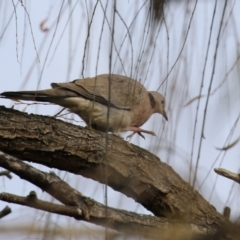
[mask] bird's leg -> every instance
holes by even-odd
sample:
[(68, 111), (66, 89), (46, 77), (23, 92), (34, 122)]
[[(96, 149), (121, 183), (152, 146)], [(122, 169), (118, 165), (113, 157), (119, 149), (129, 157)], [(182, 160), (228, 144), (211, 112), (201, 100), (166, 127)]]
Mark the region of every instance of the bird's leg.
[(134, 132), (126, 137), (131, 139), (135, 133), (138, 133), (141, 137), (145, 139), (145, 138), (142, 133), (146, 133), (151, 135), (156, 136), (156, 134), (154, 132), (146, 130), (136, 127), (131, 127), (131, 126), (127, 128), (128, 131), (132, 131)]
[[(136, 133), (136, 132), (134, 132), (132, 133), (125, 138), (129, 139), (129, 143), (130, 142), (132, 138)], [(138, 134), (139, 135), (145, 140), (145, 137), (144, 136), (141, 132), (137, 132)]]
[(66, 108), (62, 108), (59, 112), (54, 115), (53, 118), (55, 118), (63, 112)]
[(145, 141), (145, 137), (141, 132), (137, 132), (139, 136), (141, 136)]

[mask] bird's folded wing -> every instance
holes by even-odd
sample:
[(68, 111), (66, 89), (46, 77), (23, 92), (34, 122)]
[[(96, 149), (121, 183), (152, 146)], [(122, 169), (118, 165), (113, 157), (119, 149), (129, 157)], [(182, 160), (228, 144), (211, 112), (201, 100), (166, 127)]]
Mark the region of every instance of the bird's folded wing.
[[(130, 110), (131, 108), (142, 103), (147, 94), (147, 91), (142, 84), (130, 78), (119, 75), (113, 75), (109, 77), (109, 74), (104, 74), (96, 77), (77, 80), (67, 83), (52, 83), (52, 88), (56, 89), (59, 88), (64, 89), (68, 89), (78, 94), (83, 97), (103, 104), (113, 106), (120, 109)], [(109, 90), (109, 81), (111, 87)]]

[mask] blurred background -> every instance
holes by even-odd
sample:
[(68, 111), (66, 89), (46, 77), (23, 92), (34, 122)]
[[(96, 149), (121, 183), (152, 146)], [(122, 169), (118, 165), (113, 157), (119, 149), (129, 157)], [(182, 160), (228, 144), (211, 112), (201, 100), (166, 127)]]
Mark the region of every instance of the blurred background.
[[(240, 163), (240, 126), (239, 122), (240, 110), (240, 19), (239, 15), (240, 1), (234, 0), (219, 1), (215, 0), (157, 0), (139, 1), (119, 0), (115, 1), (101, 0), (65, 0), (60, 1), (48, 0), (37, 1), (31, 0), (16, 0), (8, 1), (0, 0), (0, 92), (49, 88), (51, 82), (65, 82), (84, 77), (90, 77), (109, 72), (129, 76), (141, 82), (149, 90), (157, 90), (166, 96), (166, 109), (169, 119), (168, 123), (159, 115), (153, 116), (142, 128), (154, 131), (158, 137), (147, 135), (145, 140), (136, 135), (132, 138), (131, 143), (141, 146), (156, 155), (164, 162), (170, 165), (179, 175), (193, 186), (221, 213), (226, 205), (231, 208), (231, 218), (233, 222), (240, 221), (240, 186), (229, 179), (217, 176), (213, 169), (218, 166), (239, 173)], [(9, 204), (13, 212), (1, 220), (0, 237), (16, 239), (104, 239), (104, 228), (62, 216), (55, 215), (13, 204)], [(56, 174), (85, 195), (104, 204), (104, 186), (91, 180), (62, 171), (54, 170)], [(0, 182), (0, 190), (25, 196), (32, 190), (36, 191), (39, 198), (54, 202), (51, 196), (13, 174), (13, 180), (1, 177)], [(26, 112), (52, 116), (58, 113), (62, 108), (54, 105), (32, 104), (0, 99), (0, 104)], [(108, 187), (108, 204), (113, 207), (145, 214), (152, 214), (129, 198)], [(83, 121), (77, 116), (64, 111), (58, 118), (79, 125), (84, 125)], [(53, 170), (34, 164), (37, 168), (46, 171)], [(0, 201), (0, 210), (7, 204)], [(122, 134), (123, 139), (130, 133)]]

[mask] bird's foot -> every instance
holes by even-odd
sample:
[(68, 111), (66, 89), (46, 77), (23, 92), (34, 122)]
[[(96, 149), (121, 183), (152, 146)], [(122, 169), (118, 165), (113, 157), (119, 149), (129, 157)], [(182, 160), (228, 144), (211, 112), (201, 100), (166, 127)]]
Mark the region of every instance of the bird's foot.
[(145, 133), (155, 136), (157, 135), (152, 131), (145, 130), (137, 127), (128, 127), (127, 131), (128, 129), (128, 131), (132, 131), (134, 132), (127, 136), (127, 139), (129, 139), (129, 142), (132, 138), (134, 134), (135, 135), (136, 133), (142, 137), (144, 139), (145, 139), (144, 135), (141, 133)]
[(140, 132), (134, 132), (132, 133), (125, 138), (130, 140), (128, 141), (130, 142), (132, 138), (136, 133), (142, 137), (144, 139), (145, 139), (144, 135)]

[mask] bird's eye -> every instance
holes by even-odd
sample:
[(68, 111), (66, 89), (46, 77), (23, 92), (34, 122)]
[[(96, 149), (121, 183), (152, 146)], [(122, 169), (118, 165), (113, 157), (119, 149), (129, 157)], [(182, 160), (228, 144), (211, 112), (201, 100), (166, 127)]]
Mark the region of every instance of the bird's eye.
[(161, 103), (164, 104), (164, 100), (162, 100)]

